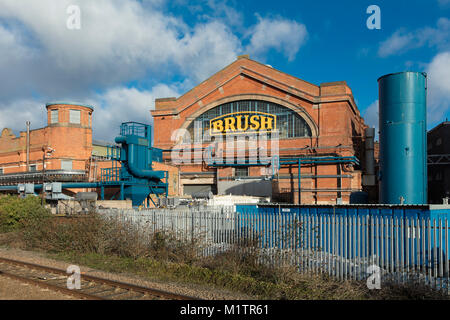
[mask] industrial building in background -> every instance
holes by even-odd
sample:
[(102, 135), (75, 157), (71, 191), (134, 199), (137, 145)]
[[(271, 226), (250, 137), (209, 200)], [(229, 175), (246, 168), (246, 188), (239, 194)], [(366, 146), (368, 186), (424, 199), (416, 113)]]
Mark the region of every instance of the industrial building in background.
[(450, 197), (450, 121), (446, 121), (441, 123), (429, 131), (427, 135), (428, 165), (428, 199), (429, 203), (439, 204), (443, 202), (447, 202)]
[[(184, 196), (199, 193), (228, 194), (271, 197), (273, 202), (312, 204), (350, 203), (351, 197), (359, 199), (362, 191), (375, 186), (374, 160), (365, 161), (367, 147), (370, 158), (374, 157), (373, 131), (368, 131), (370, 140), (366, 144), (364, 132), (367, 127), (357, 107), (351, 90), (345, 81), (326, 83), (315, 85), (255, 61), (244, 55), (179, 98), (156, 99), (155, 108), (151, 113), (154, 119), (154, 146), (163, 149), (166, 163), (175, 165), (172, 152), (181, 149), (185, 162), (178, 164), (181, 176), (180, 191)], [(271, 144), (267, 143), (267, 148), (257, 148), (258, 160), (261, 154), (274, 158), (279, 155), (279, 169), (274, 175), (273, 162), (251, 161), (249, 157), (253, 147), (249, 141), (242, 147), (234, 146), (234, 161), (215, 161), (208, 158), (221, 153), (227, 153), (225, 141), (263, 131), (279, 136), (278, 150), (272, 153)], [(211, 146), (211, 142), (192, 143), (196, 135), (196, 123), (201, 125), (201, 136), (221, 136), (222, 142)], [(175, 129), (186, 129), (186, 140), (181, 141), (174, 136)], [(245, 153), (239, 157), (238, 151)]]
[[(366, 125), (355, 103), (351, 90), (344, 81), (314, 85), (243, 56), (180, 97), (155, 99), (155, 109), (151, 111), (154, 121), (154, 138), (150, 125), (134, 122), (122, 123), (118, 137), (111, 137), (110, 142), (92, 140), (93, 106), (71, 102), (47, 103), (47, 127), (32, 130), (30, 122), (25, 122), (26, 130), (15, 136), (11, 129), (2, 129), (0, 139), (0, 192), (46, 195), (47, 199), (56, 201), (76, 198), (84, 201), (93, 197), (92, 192), (102, 199), (129, 201), (130, 206), (171, 206), (181, 199), (209, 198), (211, 203), (233, 202), (250, 203), (269, 201), (276, 203), (317, 204), (352, 204), (361, 203), (410, 204), (441, 203), (449, 195), (450, 177), (449, 123), (445, 122), (428, 132), (428, 148), (426, 134), (426, 74), (416, 72), (404, 72), (386, 75), (379, 79), (380, 122), (380, 143), (374, 141), (375, 130)], [(262, 132), (268, 139), (260, 145)], [(257, 144), (251, 138), (256, 136), (259, 140)]]

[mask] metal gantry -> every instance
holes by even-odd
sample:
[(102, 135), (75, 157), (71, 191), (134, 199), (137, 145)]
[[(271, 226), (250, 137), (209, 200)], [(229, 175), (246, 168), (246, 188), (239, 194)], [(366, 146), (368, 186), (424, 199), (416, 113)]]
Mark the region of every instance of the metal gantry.
[(428, 155), (427, 158), (427, 164), (428, 166), (433, 165), (450, 165), (450, 154), (436, 154), (432, 155)]

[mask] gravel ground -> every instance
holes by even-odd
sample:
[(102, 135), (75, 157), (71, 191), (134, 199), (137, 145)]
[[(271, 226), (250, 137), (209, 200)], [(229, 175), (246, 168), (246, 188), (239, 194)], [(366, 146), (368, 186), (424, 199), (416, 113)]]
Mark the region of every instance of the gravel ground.
[[(150, 281), (134, 275), (130, 275), (110, 273), (97, 270), (84, 266), (80, 266), (82, 275), (87, 274), (113, 280), (125, 282), (133, 284), (176, 293), (208, 300), (236, 300), (245, 299), (249, 300), (253, 298), (243, 294), (231, 292), (214, 288), (207, 288), (203, 286), (192, 284), (192, 285), (172, 283), (152, 280)], [(70, 265), (69, 263), (47, 258), (41, 253), (9, 248), (0, 248), (0, 257), (8, 258), (65, 270)], [(9, 291), (3, 289), (3, 283), (0, 281), (0, 299), (24, 299), (20, 298), (8, 297), (11, 294), (5, 295)], [(23, 291), (18, 290), (19, 296), (21, 292), (26, 299), (37, 299), (29, 297), (33, 294), (26, 294), (27, 290), (34, 291), (30, 289), (31, 286), (26, 287), (22, 285)], [(53, 293), (55, 297), (42, 298), (45, 299), (68, 299), (60, 293)], [(11, 282), (11, 286), (17, 287), (18, 285)], [(14, 280), (6, 279), (9, 282)], [(40, 291), (45, 289), (36, 289)]]
[(5, 277), (0, 275), (0, 300), (72, 300), (76, 298), (66, 295), (33, 285), (25, 283)]

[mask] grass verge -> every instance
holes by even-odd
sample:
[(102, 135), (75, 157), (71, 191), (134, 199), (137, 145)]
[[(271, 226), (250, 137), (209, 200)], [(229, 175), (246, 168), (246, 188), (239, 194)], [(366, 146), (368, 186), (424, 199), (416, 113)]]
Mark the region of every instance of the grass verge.
[(150, 280), (165, 281), (187, 284), (195, 284), (244, 293), (257, 299), (317, 300), (412, 300), (431, 299), (435, 300), (448, 299), (446, 296), (420, 284), (403, 285), (393, 284), (387, 284), (380, 290), (369, 290), (363, 281), (337, 281), (327, 276), (317, 275), (307, 275), (296, 273), (290, 279), (276, 282), (272, 281), (265, 281), (242, 273), (208, 268), (189, 264), (164, 261), (148, 258), (137, 258), (137, 259), (91, 253), (63, 252), (65, 253), (51, 254), (51, 258), (87, 266), (96, 269), (104, 271), (137, 275)]

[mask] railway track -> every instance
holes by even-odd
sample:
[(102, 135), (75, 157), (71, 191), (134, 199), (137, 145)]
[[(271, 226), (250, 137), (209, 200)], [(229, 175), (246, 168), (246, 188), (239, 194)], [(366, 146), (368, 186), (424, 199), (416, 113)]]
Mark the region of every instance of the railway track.
[(37, 286), (66, 294), (80, 299), (95, 300), (194, 300), (198, 300), (198, 298), (191, 297), (178, 294), (122, 282), (115, 281), (89, 275), (81, 274), (81, 289), (67, 289), (67, 277), (70, 275), (64, 270), (49, 267), (0, 257), (0, 276), (5, 276), (9, 278), (32, 284)]

